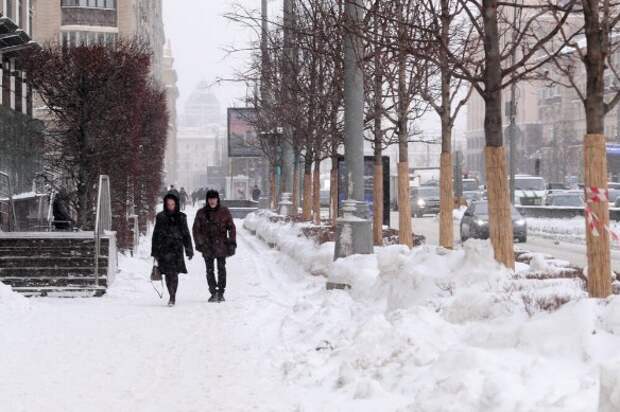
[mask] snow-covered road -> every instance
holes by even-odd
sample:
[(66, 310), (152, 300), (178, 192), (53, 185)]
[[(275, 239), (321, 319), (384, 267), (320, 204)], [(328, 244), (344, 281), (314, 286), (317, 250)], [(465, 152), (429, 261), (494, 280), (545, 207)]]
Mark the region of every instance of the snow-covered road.
[(274, 269), (272, 252), (253, 238), (248, 240), (246, 231), (239, 230), (239, 254), (228, 261), (229, 283), (226, 304), (207, 304), (208, 293), (205, 276), (204, 262), (199, 255), (189, 263), (189, 275), (181, 276), (176, 308), (169, 308), (156, 295), (146, 280), (150, 269), (147, 246), (142, 252), (142, 258), (122, 257), (120, 263), (123, 270), (107, 295), (100, 299), (21, 299), (14, 297), (11, 305), (0, 305), (0, 410), (13, 412), (62, 411), (185, 411), (285, 411), (294, 409), (295, 399), (280, 387), (279, 372), (266, 355), (278, 338), (280, 320), (295, 298), (295, 291), (282, 288)]
[[(582, 268), (587, 265), (586, 247), (584, 242), (577, 239), (569, 241), (562, 239), (555, 240), (549, 236), (544, 237), (530, 232), (528, 235), (528, 239), (526, 243), (516, 243), (515, 246), (519, 247), (532, 252), (546, 254), (553, 256), (558, 259), (567, 261), (574, 265)], [(426, 216), (422, 218), (413, 218), (412, 223), (414, 232), (425, 236), (428, 244), (433, 244), (435, 245), (439, 243), (439, 225), (437, 216)], [(616, 249), (611, 249), (611, 261), (613, 270), (620, 272), (620, 250)], [(398, 213), (392, 213), (392, 227), (397, 227), (398, 223)], [(456, 241), (460, 241), (459, 226), (455, 223), (454, 228)]]

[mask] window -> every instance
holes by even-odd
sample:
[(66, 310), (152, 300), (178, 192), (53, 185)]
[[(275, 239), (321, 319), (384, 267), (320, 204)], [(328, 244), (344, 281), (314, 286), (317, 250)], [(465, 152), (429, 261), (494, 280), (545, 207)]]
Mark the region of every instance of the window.
[(62, 41), (63, 47), (73, 47), (83, 45), (91, 45), (98, 44), (112, 46), (116, 43), (117, 37), (117, 33), (116, 33), (85, 31), (74, 32), (62, 32)]
[(115, 9), (116, 4), (115, 0), (62, 0), (60, 4), (64, 7), (81, 7), (90, 8), (111, 9)]
[(11, 19), (14, 19), (13, 0), (6, 0), (6, 16)]

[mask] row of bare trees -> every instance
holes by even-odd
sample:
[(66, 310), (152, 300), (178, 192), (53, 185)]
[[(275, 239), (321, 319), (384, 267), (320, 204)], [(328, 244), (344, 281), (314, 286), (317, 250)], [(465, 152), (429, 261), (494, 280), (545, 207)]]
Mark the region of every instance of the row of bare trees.
[(153, 220), (161, 186), (168, 125), (167, 103), (164, 90), (153, 82), (151, 75), (151, 54), (148, 48), (138, 42), (122, 40), (113, 45), (85, 45), (68, 48), (55, 43), (32, 51), (23, 57), (22, 66), (28, 74), (27, 81), (43, 102), (48, 111), (46, 124), (48, 131), (45, 144), (45, 177), (52, 186), (66, 190), (71, 208), (76, 213), (78, 226), (86, 230), (94, 228), (94, 212), (99, 174), (110, 175), (112, 193), (113, 227), (117, 232), (120, 247), (130, 246), (128, 215), (134, 213), (139, 216), (141, 229), (146, 229), (146, 221)]
[[(496, 259), (508, 267), (514, 267), (511, 211), (503, 133), (503, 91), (517, 82), (536, 81), (542, 87), (552, 82), (575, 89), (584, 105), (587, 128), (584, 138), (586, 188), (589, 192), (607, 189), (604, 117), (620, 100), (619, 80), (615, 64), (620, 61), (616, 48), (616, 27), (620, 18), (620, 7), (612, 0), (431, 0), (355, 1), (363, 13), (362, 24), (353, 28), (343, 16), (346, 0), (285, 0), (293, 4), (293, 17), (286, 26), (275, 18), (262, 28), (262, 45), (245, 80), (261, 85), (252, 103), (259, 113), (259, 130), (273, 133), (262, 133), (261, 145), (272, 166), (278, 165), (278, 128), (289, 128), (291, 143), (303, 161), (304, 185), (302, 216), (320, 221), (319, 194), (319, 170), (322, 160), (332, 158), (331, 217), (335, 218), (337, 159), (342, 150), (343, 74), (343, 33), (353, 31), (364, 40), (363, 55), (358, 56), (365, 69), (366, 121), (366, 138), (372, 145), (375, 157), (374, 188), (374, 242), (382, 243), (381, 209), (383, 196), (381, 158), (387, 146), (398, 144), (398, 194), (400, 243), (412, 246), (408, 146), (411, 141), (423, 140), (416, 131), (416, 120), (429, 111), (436, 113), (441, 129), (440, 191), (441, 195), (440, 244), (448, 249), (454, 247), (452, 209), (454, 205), (453, 185), (452, 134), (456, 119), (474, 92), (484, 100), (485, 172), (488, 195), (490, 236)], [(589, 286), (591, 296), (604, 297), (611, 293), (607, 203), (593, 198), (588, 204), (588, 220), (598, 225), (598, 231), (587, 230)], [(231, 18), (252, 26), (261, 25), (260, 16), (246, 10), (238, 10)], [(293, 30), (293, 46), (284, 47), (282, 29)]]

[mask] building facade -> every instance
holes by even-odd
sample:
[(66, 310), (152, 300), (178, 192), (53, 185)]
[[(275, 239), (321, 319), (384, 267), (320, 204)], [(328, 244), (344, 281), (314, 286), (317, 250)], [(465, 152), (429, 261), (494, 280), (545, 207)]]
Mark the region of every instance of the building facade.
[(165, 38), (162, 11), (162, 0), (30, 0), (32, 5), (32, 30), (33, 38), (40, 43), (59, 42), (67, 46), (82, 44), (113, 44), (118, 38), (139, 39), (152, 49), (152, 55), (153, 75), (156, 80), (161, 81), (163, 70), (163, 57)]
[(211, 125), (198, 128), (181, 127), (178, 132), (177, 141), (177, 148), (178, 152), (177, 163), (177, 185), (182, 186), (190, 190), (194, 190), (201, 187), (209, 186), (209, 179), (208, 168), (218, 167), (222, 167), (223, 163), (223, 152), (225, 140), (224, 129), (220, 126), (216, 124)]
[(162, 82), (165, 88), (169, 118), (168, 135), (165, 156), (164, 173), (164, 177), (166, 185), (174, 184), (177, 180), (177, 176), (178, 168), (177, 164), (178, 154), (177, 131), (177, 112), (176, 108), (179, 92), (177, 85), (177, 74), (174, 68), (174, 59), (172, 53), (172, 47), (168, 41), (164, 50), (163, 65)]
[[(538, 106), (538, 93), (536, 84), (527, 81), (523, 81), (517, 84), (516, 93), (516, 119), (517, 130), (515, 134), (515, 168), (517, 174), (536, 174), (536, 159), (534, 153), (540, 145), (542, 130), (539, 119)], [(484, 158), (485, 138), (484, 128), (485, 102), (475, 90), (467, 104), (466, 116), (465, 145), (465, 172), (471, 176), (479, 177), (483, 182), (485, 179), (485, 162)], [(510, 134), (508, 128), (510, 120), (508, 115), (511, 102), (510, 90), (504, 90), (502, 94), (502, 116), (504, 130), (503, 134), (507, 157), (510, 157)]]
[(19, 66), (19, 55), (28, 48), (37, 46), (30, 38), (32, 23), (32, 5), (30, 0), (0, 0), (0, 171), (9, 175), (13, 191), (17, 193), (30, 190), (33, 182), (40, 170), (43, 146), (42, 123), (32, 119), (32, 93), (24, 81), (27, 75)]

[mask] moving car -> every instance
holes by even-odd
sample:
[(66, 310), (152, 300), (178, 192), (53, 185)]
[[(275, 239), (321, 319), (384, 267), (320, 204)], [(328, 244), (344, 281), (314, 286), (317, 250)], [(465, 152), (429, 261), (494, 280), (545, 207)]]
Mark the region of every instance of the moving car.
[(574, 191), (576, 192), (558, 192), (547, 195), (545, 202), (545, 206), (568, 207), (577, 207), (579, 208), (584, 206), (584, 200), (582, 192)]
[(565, 192), (569, 190), (569, 188), (567, 184), (556, 182), (549, 182), (547, 186), (547, 192), (548, 194), (560, 192)]
[(523, 205), (542, 205), (546, 193), (547, 187), (544, 179), (538, 176), (522, 175), (515, 175), (515, 203)]
[[(465, 241), (470, 238), (485, 239), (489, 239), (489, 232), (488, 201), (475, 201), (467, 208), (461, 221), (460, 230), (461, 240)], [(512, 210), (513, 232), (514, 238), (521, 242), (527, 242), (527, 225), (526, 221), (513, 205)]]
[(412, 216), (421, 217), (425, 214), (433, 213), (438, 214), (440, 210), (440, 197), (439, 186), (421, 186), (412, 188), (411, 196)]

